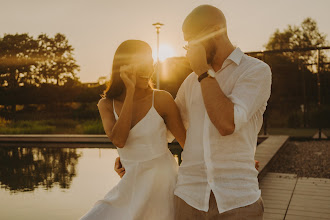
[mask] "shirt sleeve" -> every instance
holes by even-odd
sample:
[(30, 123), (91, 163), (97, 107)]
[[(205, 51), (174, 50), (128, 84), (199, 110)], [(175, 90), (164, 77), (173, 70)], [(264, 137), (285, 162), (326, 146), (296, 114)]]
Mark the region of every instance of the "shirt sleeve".
[(243, 124), (247, 123), (256, 112), (265, 105), (266, 105), (271, 93), (271, 71), (268, 65), (264, 63), (260, 63), (254, 67), (249, 70), (238, 79), (234, 87), (232, 93), (227, 97), (232, 101), (234, 105), (234, 120), (235, 128), (234, 132), (238, 131), (242, 126)]
[[(188, 120), (187, 110), (186, 103), (186, 95), (185, 93), (186, 79), (181, 85), (177, 93), (175, 100), (175, 102), (180, 112), (181, 117), (185, 128), (187, 129), (189, 125)], [(168, 130), (167, 131), (167, 139), (169, 143), (173, 142), (173, 141), (175, 138), (172, 133)]]

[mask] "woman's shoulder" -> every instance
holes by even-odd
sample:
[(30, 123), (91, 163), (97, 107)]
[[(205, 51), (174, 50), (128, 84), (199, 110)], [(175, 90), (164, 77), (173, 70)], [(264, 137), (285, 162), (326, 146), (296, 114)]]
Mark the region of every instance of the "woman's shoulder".
[(166, 102), (174, 100), (172, 95), (168, 92), (164, 90), (160, 90), (154, 89), (155, 99), (155, 101), (164, 102)]
[(173, 98), (171, 94), (168, 92), (164, 90), (154, 90), (155, 94), (154, 99), (154, 103), (156, 110), (161, 114), (159, 115), (163, 115), (173, 107), (175, 103)]
[(98, 101), (97, 105), (99, 109), (103, 108), (112, 109), (112, 104), (113, 100), (108, 98), (102, 98)]
[(158, 112), (163, 118), (175, 109), (176, 105), (174, 100), (172, 96), (169, 92), (162, 90), (155, 90), (155, 96), (154, 103), (155, 107)]

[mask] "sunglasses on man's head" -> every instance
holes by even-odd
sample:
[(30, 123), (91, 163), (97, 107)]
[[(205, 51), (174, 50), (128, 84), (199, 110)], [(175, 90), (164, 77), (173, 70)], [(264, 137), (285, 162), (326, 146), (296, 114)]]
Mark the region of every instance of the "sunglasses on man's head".
[(195, 37), (190, 38), (190, 39), (187, 44), (183, 46), (183, 49), (188, 50), (189, 46), (189, 45), (193, 44), (197, 44), (209, 39), (223, 32), (224, 30), (225, 29), (220, 29), (216, 31), (212, 31), (211, 33), (207, 33), (205, 36), (205, 32), (209, 27), (210, 26), (206, 26), (203, 30), (198, 33)]

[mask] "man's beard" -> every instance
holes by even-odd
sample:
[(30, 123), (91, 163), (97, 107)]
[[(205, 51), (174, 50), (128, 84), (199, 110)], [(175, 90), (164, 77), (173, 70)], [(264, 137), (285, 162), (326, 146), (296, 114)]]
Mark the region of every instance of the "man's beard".
[(207, 55), (207, 62), (210, 66), (212, 64), (214, 57), (216, 53), (216, 48), (215, 46), (211, 46)]

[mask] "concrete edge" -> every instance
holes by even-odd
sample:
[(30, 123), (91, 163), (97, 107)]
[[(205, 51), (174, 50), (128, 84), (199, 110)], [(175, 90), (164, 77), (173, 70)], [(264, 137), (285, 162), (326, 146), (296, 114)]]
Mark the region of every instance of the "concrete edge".
[[(17, 144), (23, 144), (29, 146), (35, 146), (42, 145), (46, 143), (48, 147), (58, 147), (59, 142), (62, 146), (59, 147), (76, 147), (79, 143), (79, 147), (96, 148), (116, 148), (111, 142), (106, 135), (96, 135), (74, 134), (24, 134), (14, 135), (10, 135), (0, 135), (0, 145), (11, 146), (17, 146)], [(258, 174), (259, 181), (264, 177), (267, 172), (268, 166), (272, 161), (276, 159), (276, 155), (282, 147), (286, 145), (289, 139), (289, 136), (264, 136), (262, 135), (258, 137), (258, 143), (262, 142), (258, 145), (255, 156), (255, 159), (259, 161), (259, 176)], [(169, 145), (171, 149), (181, 148), (175, 143)]]
[[(13, 143), (68, 143), (106, 143), (111, 144), (111, 142), (105, 134), (103, 135), (99, 135), (79, 134), (0, 134), (0, 142)], [(258, 136), (258, 143), (262, 142), (268, 138), (268, 136), (267, 136), (262, 135)], [(175, 139), (172, 143), (177, 144), (176, 140)]]
[(259, 161), (259, 172), (258, 177), (259, 181), (261, 181), (268, 171), (269, 167), (269, 164), (275, 160), (276, 160), (278, 154), (281, 148), (282, 150), (284, 146), (286, 146), (289, 140), (289, 136), (285, 136), (281, 135), (282, 136), (270, 136), (259, 145), (258, 146), (255, 155), (255, 159)]

